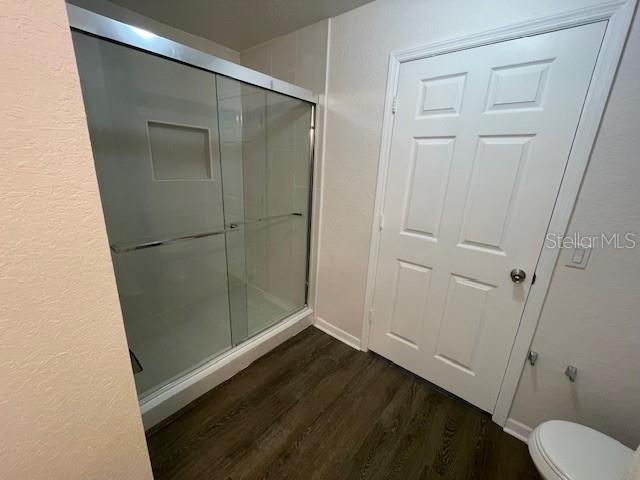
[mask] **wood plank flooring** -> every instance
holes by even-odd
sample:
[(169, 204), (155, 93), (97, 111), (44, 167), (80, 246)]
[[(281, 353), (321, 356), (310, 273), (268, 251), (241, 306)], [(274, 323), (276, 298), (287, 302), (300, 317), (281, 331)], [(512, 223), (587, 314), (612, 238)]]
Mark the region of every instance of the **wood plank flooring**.
[(147, 440), (156, 480), (229, 479), (456, 479), (527, 480), (540, 479), (529, 457), (525, 444), (506, 434), (484, 413), (373, 353), (358, 352), (314, 328), (310, 327), (257, 361), (248, 368), (188, 406), (148, 434)]

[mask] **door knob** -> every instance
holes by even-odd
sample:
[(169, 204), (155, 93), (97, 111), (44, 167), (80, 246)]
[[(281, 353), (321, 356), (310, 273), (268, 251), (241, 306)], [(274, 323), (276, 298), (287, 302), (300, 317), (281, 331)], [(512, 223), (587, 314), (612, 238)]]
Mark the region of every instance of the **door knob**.
[(517, 269), (514, 269), (510, 272), (510, 276), (513, 282), (514, 283), (518, 284), (523, 283), (526, 277), (526, 273), (523, 269), (515, 268)]

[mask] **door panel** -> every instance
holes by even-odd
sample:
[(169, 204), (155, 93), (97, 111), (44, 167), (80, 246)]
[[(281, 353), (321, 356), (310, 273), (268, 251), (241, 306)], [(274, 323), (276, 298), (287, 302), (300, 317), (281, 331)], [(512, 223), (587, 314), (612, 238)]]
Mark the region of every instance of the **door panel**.
[(495, 286), (482, 283), (478, 281), (452, 274), (449, 281), (446, 304), (438, 338), (436, 350), (436, 358), (459, 368), (473, 375), (475, 355), (486, 307), (489, 299)]
[(210, 73), (74, 31), (73, 36), (100, 191), (129, 347), (142, 366), (134, 378), (140, 398), (149, 395), (231, 347), (231, 337), (225, 236), (216, 235), (140, 249), (136, 245), (216, 231), (224, 228), (215, 77)]
[[(493, 410), (569, 153), (605, 28), (602, 22), (404, 63), (399, 72), (397, 101), (383, 209), (385, 224), (381, 235), (370, 343), (371, 349), (488, 411)], [(513, 268), (523, 268), (529, 275), (524, 283), (514, 284), (508, 275)]]
[(421, 311), (424, 307), (425, 294), (429, 289), (431, 269), (421, 266), (398, 260), (393, 305), (392, 321), (390, 334), (414, 346), (419, 343), (421, 327), (419, 320)]
[(448, 137), (441, 138), (418, 138), (414, 140), (410, 180), (410, 187), (406, 205), (406, 217), (403, 233), (422, 235), (432, 239), (437, 239), (440, 227), (448, 177), (454, 145), (454, 138)]
[(478, 139), (472, 169), (470, 184), (465, 201), (465, 212), (463, 216), (459, 246), (463, 248), (472, 248), (495, 254), (505, 254), (505, 238), (514, 203), (518, 196), (520, 182), (526, 161), (529, 143), (532, 135), (515, 136), (487, 136)]

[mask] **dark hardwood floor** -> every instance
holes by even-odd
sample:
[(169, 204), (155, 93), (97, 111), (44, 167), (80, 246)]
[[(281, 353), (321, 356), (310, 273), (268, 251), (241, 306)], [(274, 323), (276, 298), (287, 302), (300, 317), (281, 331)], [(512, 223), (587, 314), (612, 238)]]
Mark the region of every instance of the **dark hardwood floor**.
[(227, 479), (465, 479), (518, 480), (539, 479), (524, 444), (503, 432), (486, 414), (374, 354), (358, 352), (314, 328), (310, 327), (184, 409), (148, 434), (148, 444), (156, 480)]

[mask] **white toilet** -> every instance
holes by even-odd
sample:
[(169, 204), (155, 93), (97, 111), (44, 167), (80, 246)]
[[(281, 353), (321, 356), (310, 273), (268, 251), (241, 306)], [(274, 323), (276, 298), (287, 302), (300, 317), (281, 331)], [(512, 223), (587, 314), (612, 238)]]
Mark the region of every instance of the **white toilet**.
[(553, 420), (541, 424), (531, 433), (528, 443), (530, 454), (534, 463), (542, 476), (546, 480), (620, 480), (630, 466), (633, 456), (633, 451), (617, 441), (597, 431), (585, 426), (565, 421)]

